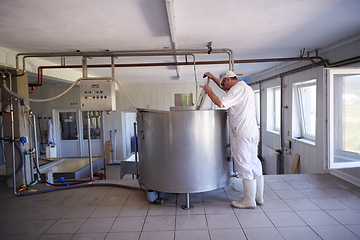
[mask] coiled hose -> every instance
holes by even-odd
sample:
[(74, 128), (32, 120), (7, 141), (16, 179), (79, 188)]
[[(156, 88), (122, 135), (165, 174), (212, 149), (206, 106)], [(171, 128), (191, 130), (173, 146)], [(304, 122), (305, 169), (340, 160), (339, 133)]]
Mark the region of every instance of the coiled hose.
[(66, 186), (58, 188), (45, 189), (41, 190), (33, 191), (22, 191), (18, 193), (18, 196), (22, 196), (31, 195), (37, 194), (50, 192), (68, 189), (78, 188), (87, 187), (98, 187), (102, 186), (111, 187), (116, 187), (125, 188), (127, 189), (141, 191), (145, 193), (146, 192), (145, 189), (139, 188), (126, 185), (119, 184), (103, 183), (89, 183), (87, 184), (82, 184)]
[(145, 193), (146, 191), (147, 190), (141, 188), (129, 186), (127, 185), (118, 184), (104, 183), (93, 183), (94, 179), (92, 179), (84, 181), (72, 183), (66, 183), (56, 184), (50, 183), (47, 181), (45, 179), (40, 172), (40, 171), (35, 161), (34, 159), (36, 169), (41, 179), (46, 183), (53, 186), (61, 186), (57, 188), (46, 189), (33, 191), (28, 191), (22, 190), (18, 192), (18, 196), (22, 196), (29, 195), (44, 193), (62, 190), (75, 188), (88, 187), (96, 187), (100, 186), (115, 187), (119, 187), (134, 190), (141, 191)]

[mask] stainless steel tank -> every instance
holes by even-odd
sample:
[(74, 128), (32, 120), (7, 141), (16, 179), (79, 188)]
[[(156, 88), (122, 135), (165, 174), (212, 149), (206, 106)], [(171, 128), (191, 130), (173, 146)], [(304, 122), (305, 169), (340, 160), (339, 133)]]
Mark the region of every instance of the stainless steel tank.
[(142, 109), (138, 109), (137, 119), (138, 127), (139, 169), (139, 180), (143, 187), (157, 191), (173, 193), (192, 193), (210, 191), (230, 184), (230, 169), (231, 164), (228, 162), (229, 150), (229, 141), (227, 119), (227, 114), (226, 110), (184, 111), (161, 111)]

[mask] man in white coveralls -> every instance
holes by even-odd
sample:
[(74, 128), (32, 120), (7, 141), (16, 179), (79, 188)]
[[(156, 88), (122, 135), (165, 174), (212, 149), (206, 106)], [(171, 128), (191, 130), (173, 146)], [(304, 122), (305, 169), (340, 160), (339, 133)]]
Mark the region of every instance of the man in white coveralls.
[(228, 112), (230, 136), (230, 145), (232, 153), (234, 157), (234, 161), (238, 174), (238, 178), (242, 179), (244, 190), (244, 196), (242, 200), (238, 201), (233, 201), (231, 205), (237, 208), (254, 208), (258, 205), (263, 205), (264, 178), (262, 174), (262, 166), (260, 161), (257, 156), (257, 146), (259, 139), (259, 132), (256, 121), (254, 94), (252, 88), (243, 81), (238, 81), (236, 74), (232, 71), (224, 71), (218, 78), (209, 72), (204, 73), (203, 78), (208, 77), (214, 81), (220, 88), (226, 92), (225, 97), (218, 97), (212, 90), (209, 84), (204, 86), (204, 90), (214, 104), (221, 108), (225, 107), (228, 108)]

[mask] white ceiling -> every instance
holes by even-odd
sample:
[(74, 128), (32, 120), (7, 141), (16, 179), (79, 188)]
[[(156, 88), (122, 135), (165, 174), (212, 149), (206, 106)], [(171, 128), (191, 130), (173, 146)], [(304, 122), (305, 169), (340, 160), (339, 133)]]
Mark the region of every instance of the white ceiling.
[[(100, 0), (58, 0), (54, 1), (44, 0), (0, 0), (0, 47), (24, 53), (35, 52), (106, 51), (174, 49), (205, 49), (210, 41), (214, 49), (230, 48), (233, 52), (235, 60), (270, 58), (299, 57), (301, 49), (306, 48), (306, 51), (313, 51), (353, 35), (360, 33), (360, 0), (303, 0), (299, 1), (281, 0)], [(176, 67), (141, 67), (117, 68), (115, 76), (120, 82), (194, 81), (194, 66), (180, 66), (178, 69), (180, 77), (178, 80)], [(279, 64), (280, 63), (255, 63), (235, 64), (235, 73), (242, 73), (246, 77)], [(171, 56), (163, 56), (147, 57), (117, 58), (116, 63), (174, 62), (175, 58)], [(197, 78), (201, 78), (204, 71), (210, 71), (217, 75), (229, 66), (223, 65), (196, 65)], [(196, 54), (196, 61), (208, 61), (227, 60), (227, 54)], [(102, 76), (109, 75), (109, 70), (89, 70), (89, 74)], [(111, 63), (108, 59), (93, 58), (88, 63), (93, 64), (101, 62)], [(66, 64), (81, 64), (81, 58), (66, 59)], [(50, 59), (59, 64), (60, 59)], [(181, 55), (177, 60), (185, 61)], [(169, 24), (168, 11), (171, 19)]]

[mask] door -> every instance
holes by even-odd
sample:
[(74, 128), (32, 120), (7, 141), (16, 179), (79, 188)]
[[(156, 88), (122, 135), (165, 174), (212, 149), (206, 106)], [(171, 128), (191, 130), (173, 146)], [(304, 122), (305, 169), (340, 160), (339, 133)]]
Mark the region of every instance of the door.
[(327, 158), (326, 167), (331, 169), (355, 168), (360, 166), (360, 112), (360, 70), (357, 68), (333, 68), (327, 69), (327, 92), (326, 96), (327, 104)]
[(123, 158), (127, 157), (135, 148), (134, 147), (134, 122), (136, 122), (136, 113), (134, 112), (122, 112), (122, 121), (123, 145)]
[(79, 110), (54, 110), (54, 135), (57, 140), (55, 143), (57, 148), (57, 155), (60, 157), (74, 157), (81, 156), (81, 151), (79, 137)]
[(104, 154), (103, 132), (102, 121), (102, 112), (98, 111), (81, 112), (80, 110), (70, 109), (72, 110), (60, 110), (58, 109), (53, 111), (54, 121), (54, 136), (56, 140), (57, 154), (58, 157), (85, 157), (89, 156), (88, 148), (88, 116), (90, 120), (90, 130), (91, 142), (92, 156), (103, 156)]

